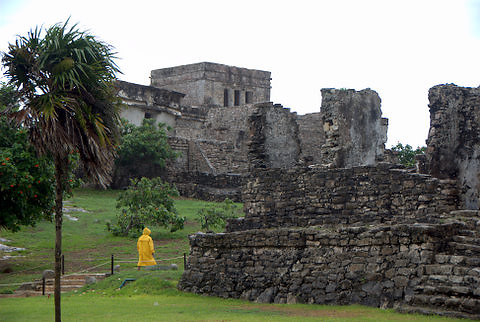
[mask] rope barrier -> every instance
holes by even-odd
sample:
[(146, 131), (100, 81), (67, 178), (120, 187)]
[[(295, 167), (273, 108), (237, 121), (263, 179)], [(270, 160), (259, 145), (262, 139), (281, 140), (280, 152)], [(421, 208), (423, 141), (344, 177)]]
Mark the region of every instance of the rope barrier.
[(22, 285), (26, 283), (36, 283), (34, 282), (23, 282), (21, 283), (14, 283), (4, 284), (0, 284), (0, 287), (7, 286), (13, 286)]
[(44, 264), (31, 268), (20, 271), (8, 273), (8, 274), (12, 274), (13, 275), (29, 271), (37, 269), (41, 267), (49, 267), (49, 265), (55, 264), (53, 263), (46, 263), (48, 264)]
[(106, 262), (101, 264), (82, 270), (77, 272), (64, 275), (63, 276), (65, 277), (74, 275), (79, 274), (84, 272), (88, 272), (88, 271), (101, 266), (105, 265), (110, 264), (110, 262)]
[[(87, 268), (73, 273), (62, 275), (62, 278), (83, 273), (102, 266), (110, 264), (110, 262), (105, 262), (98, 265)], [(12, 274), (17, 274), (25, 272), (54, 264), (54, 262), (44, 264), (28, 269), (16, 272)], [(26, 283), (35, 283), (39, 281), (34, 281), (32, 282), (9, 283), (7, 284), (0, 284), (0, 287), (9, 286), (17, 286), (22, 285)], [(121, 260), (115, 260), (115, 263), (136, 263), (140, 262), (136, 259), (125, 259)], [(155, 261), (168, 261), (181, 259), (185, 258), (182, 256), (180, 257), (171, 258), (165, 259), (155, 259)], [(76, 262), (81, 262), (81, 260), (76, 260)], [(92, 260), (88, 260), (90, 261), (94, 261), (93, 258)], [(145, 262), (149, 262), (151, 261), (147, 261)]]
[[(115, 259), (115, 263), (137, 263), (139, 262), (138, 260), (134, 259), (127, 259), (121, 260)], [(182, 257), (179, 257), (167, 259), (153, 259), (156, 261), (168, 261), (180, 259), (183, 259), (183, 255)], [(150, 261), (140, 261), (141, 262), (152, 262)]]

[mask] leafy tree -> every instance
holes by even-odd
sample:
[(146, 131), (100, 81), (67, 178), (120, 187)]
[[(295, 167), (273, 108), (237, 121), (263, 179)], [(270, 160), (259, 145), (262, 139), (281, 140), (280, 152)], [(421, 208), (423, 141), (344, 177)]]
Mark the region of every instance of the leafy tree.
[(416, 161), (415, 156), (417, 155), (424, 154), (426, 149), (426, 147), (417, 147), (414, 151), (413, 149), (410, 145), (406, 144), (404, 147), (402, 143), (398, 143), (396, 146), (392, 147), (392, 151), (398, 152), (399, 162), (404, 165), (408, 167), (413, 167), (416, 165)]
[(62, 247), (62, 197), (67, 185), (70, 166), (69, 155), (77, 153), (86, 174), (104, 186), (108, 184), (115, 146), (118, 139), (119, 109), (115, 96), (113, 84), (118, 69), (113, 60), (112, 47), (97, 40), (94, 36), (78, 30), (76, 25), (67, 29), (68, 20), (65, 24), (57, 24), (47, 29), (44, 37), (41, 36), (43, 30), (37, 28), (8, 46), (8, 51), (3, 53), (2, 62), (6, 69), (5, 76), (16, 89), (23, 108), (17, 111), (8, 108), (4, 113), (28, 129), (31, 142), (39, 154), (48, 155), (53, 159), (55, 170), (55, 225), (56, 229), (55, 244), (55, 320), (61, 322), (61, 307), (60, 278)]
[(173, 196), (178, 196), (178, 192), (175, 187), (167, 183), (163, 183), (160, 178), (149, 179), (144, 177), (140, 179), (131, 179), (131, 184), (127, 190), (121, 193), (118, 199), (116, 207), (120, 209), (121, 213), (117, 217), (117, 224), (113, 227), (107, 224), (107, 229), (113, 232), (114, 235), (131, 236), (138, 236), (146, 225), (157, 225), (169, 228), (172, 232), (183, 228), (185, 218), (178, 215), (174, 205)]
[[(44, 157), (38, 158), (35, 151), (29, 142), (27, 130), (9, 122), (5, 116), (0, 116), (0, 229), (7, 229), (13, 231), (18, 231), (21, 225), (34, 225), (39, 219), (51, 219), (54, 203), (54, 169), (50, 159)], [(4, 110), (8, 106), (13, 109), (18, 106), (14, 88), (0, 83), (0, 110)]]
[(154, 119), (144, 119), (141, 126), (137, 126), (133, 124), (129, 123), (125, 120), (123, 121), (121, 143), (118, 149), (118, 157), (115, 163), (116, 169), (115, 179), (118, 180), (117, 176), (124, 176), (126, 172), (129, 177), (137, 178), (149, 175), (142, 170), (147, 169), (151, 171), (157, 167), (161, 169), (165, 167), (167, 161), (177, 158), (177, 153), (171, 149), (168, 143), (165, 124), (161, 123), (156, 124)]
[(209, 231), (213, 228), (225, 228), (227, 220), (231, 218), (236, 218), (242, 213), (240, 208), (234, 202), (227, 198), (221, 204), (213, 206), (205, 207), (199, 210), (196, 215), (202, 229)]

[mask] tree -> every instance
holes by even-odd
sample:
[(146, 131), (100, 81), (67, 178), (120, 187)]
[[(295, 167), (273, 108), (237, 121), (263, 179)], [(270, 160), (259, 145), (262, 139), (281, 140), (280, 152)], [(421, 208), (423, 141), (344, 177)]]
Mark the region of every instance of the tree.
[[(0, 229), (7, 229), (13, 231), (18, 231), (21, 225), (33, 225), (40, 219), (51, 219), (54, 203), (54, 169), (51, 160), (45, 157), (38, 158), (28, 139), (28, 133), (26, 129), (9, 122), (5, 116), (0, 116)], [(0, 111), (8, 107), (13, 108), (18, 107), (14, 88), (0, 83)]]
[(173, 160), (177, 157), (177, 153), (171, 149), (168, 143), (165, 124), (161, 123), (156, 124), (154, 119), (144, 119), (141, 126), (137, 126), (124, 120), (122, 126), (121, 142), (117, 151), (118, 157), (115, 162), (115, 169), (114, 184), (119, 187), (127, 184), (118, 182), (127, 177), (139, 178), (143, 176), (159, 176), (157, 169), (163, 169), (169, 160)]
[(415, 155), (425, 154), (426, 147), (417, 147), (414, 151), (413, 149), (410, 145), (406, 144), (404, 147), (402, 143), (397, 143), (397, 145), (393, 147), (392, 146), (392, 151), (398, 152), (399, 162), (407, 167), (415, 167), (416, 163)]
[(183, 228), (185, 218), (178, 215), (172, 197), (178, 196), (178, 192), (175, 187), (167, 183), (163, 183), (160, 178), (149, 179), (144, 177), (140, 179), (132, 179), (129, 188), (120, 194), (116, 207), (121, 209), (121, 213), (117, 216), (117, 224), (113, 227), (107, 224), (107, 228), (115, 234), (125, 236), (129, 235), (138, 236), (146, 225), (159, 225), (170, 229), (172, 232)]
[(118, 140), (119, 106), (116, 101), (114, 87), (115, 73), (119, 72), (114, 60), (111, 46), (100, 41), (90, 34), (78, 30), (76, 25), (67, 29), (68, 21), (64, 24), (57, 24), (47, 29), (43, 38), (41, 29), (37, 28), (26, 36), (17, 38), (14, 44), (9, 44), (7, 53), (3, 53), (2, 62), (6, 70), (5, 75), (11, 84), (17, 89), (22, 106), (17, 112), (7, 109), (6, 114), (29, 130), (29, 139), (39, 154), (48, 155), (53, 159), (55, 170), (55, 225), (56, 229), (55, 244), (55, 320), (61, 321), (60, 277), (62, 246), (62, 219), (63, 194), (67, 185), (69, 169), (69, 155), (77, 152), (85, 173), (103, 186), (109, 183), (111, 166), (114, 159), (114, 149)]

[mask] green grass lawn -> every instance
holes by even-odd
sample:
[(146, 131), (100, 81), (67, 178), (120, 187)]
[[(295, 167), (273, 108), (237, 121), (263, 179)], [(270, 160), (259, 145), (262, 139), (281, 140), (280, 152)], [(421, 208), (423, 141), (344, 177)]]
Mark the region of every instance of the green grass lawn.
[[(106, 231), (106, 222), (114, 223), (118, 211), (115, 206), (119, 191), (105, 190), (77, 189), (72, 198), (68, 199), (65, 205), (75, 207), (80, 207), (88, 211), (87, 213), (80, 212), (66, 213), (79, 219), (74, 221), (64, 217), (63, 225), (63, 253), (65, 257), (65, 267), (66, 273), (72, 273), (84, 270), (102, 264), (106, 264), (93, 271), (108, 271), (110, 266), (110, 260), (112, 253), (117, 261), (121, 260), (122, 269), (134, 269), (137, 257), (136, 238), (117, 237)], [(5, 284), (30, 281), (41, 277), (41, 272), (45, 269), (53, 269), (55, 228), (53, 223), (47, 222), (40, 222), (34, 227), (24, 227), (20, 232), (14, 233), (0, 230), (0, 237), (12, 240), (7, 245), (25, 248), (27, 250), (7, 254), (15, 257), (9, 259), (8, 264), (14, 272), (9, 274), (0, 274), (0, 284)], [(189, 249), (187, 236), (200, 230), (200, 226), (195, 220), (195, 214), (199, 209), (213, 203), (180, 198), (175, 201), (177, 210), (179, 214), (186, 217), (185, 229), (172, 233), (163, 227), (150, 227), (156, 250), (155, 257), (159, 264), (169, 264), (174, 263), (183, 269), (183, 253), (188, 253)], [(0, 293), (8, 293), (17, 287), (0, 286)], [(131, 260), (133, 263), (124, 263)]]
[[(390, 310), (384, 310), (356, 305), (347, 306), (264, 304), (255, 303), (233, 299), (225, 299), (180, 292), (175, 287), (182, 271), (133, 271), (121, 272), (95, 284), (87, 286), (76, 292), (62, 295), (62, 318), (66, 321), (461, 321), (449, 318), (400, 314)], [(53, 297), (41, 296), (28, 298), (0, 298), (0, 311), (1, 321), (50, 321), (54, 319), (54, 310)], [(126, 277), (137, 279), (118, 289), (122, 282)]]
[[(68, 213), (79, 221), (64, 219), (63, 232), (63, 250), (65, 255), (66, 273), (74, 273), (103, 263), (96, 271), (108, 272), (111, 253), (118, 260), (134, 262), (128, 263), (121, 262), (120, 272), (104, 280), (75, 292), (62, 295), (62, 318), (67, 321), (273, 321), (455, 321), (447, 318), (399, 314), (392, 311), (359, 306), (343, 306), (259, 304), (238, 300), (209, 297), (180, 292), (175, 288), (183, 270), (183, 253), (189, 250), (187, 235), (200, 230), (200, 225), (194, 220), (196, 211), (210, 203), (196, 200), (176, 199), (176, 206), (179, 213), (186, 218), (185, 229), (174, 233), (159, 227), (150, 227), (155, 245), (157, 263), (164, 264), (176, 263), (180, 269), (175, 271), (136, 271), (135, 262), (137, 257), (136, 238), (118, 237), (113, 236), (105, 230), (107, 221), (114, 222), (116, 213), (115, 204), (119, 192), (79, 189), (74, 192), (74, 197), (68, 200), (68, 205), (86, 209), (88, 213)], [(12, 240), (7, 244), (26, 248), (26, 250), (9, 254), (16, 257), (8, 259), (8, 265), (13, 269), (12, 273), (0, 274), (0, 284), (5, 284), (29, 281), (40, 278), (44, 269), (53, 269), (54, 253), (54, 224), (42, 221), (35, 227), (23, 228), (19, 233), (0, 232), (0, 237)], [(0, 298), (0, 321), (50, 321), (54, 319), (53, 297), (41, 296), (28, 298)], [(17, 286), (0, 286), (0, 293), (11, 293)], [(127, 278), (137, 279), (119, 290), (120, 283)]]

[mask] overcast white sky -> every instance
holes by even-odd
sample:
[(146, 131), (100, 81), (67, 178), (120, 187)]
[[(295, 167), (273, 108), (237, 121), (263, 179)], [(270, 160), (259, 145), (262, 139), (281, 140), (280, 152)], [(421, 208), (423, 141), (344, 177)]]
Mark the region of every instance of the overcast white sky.
[(123, 73), (120, 78), (126, 81), (149, 85), (150, 70), (161, 68), (206, 61), (273, 72), (271, 100), (302, 114), (320, 111), (320, 88), (372, 88), (378, 92), (382, 100), (383, 116), (389, 118), (388, 147), (398, 142), (407, 143), (415, 147), (425, 145), (429, 124), (428, 89), (436, 84), (453, 83), (463, 86), (476, 87), (480, 85), (480, 1), (421, 1), (366, 1), (246, 0), (238, 1), (190, 0), (146, 1), (58, 0), (31, 1), (25, 0), (0, 0), (0, 51), (6, 51), (9, 42), (14, 42), (17, 34), (24, 35), (38, 24), (48, 27), (71, 16), (70, 21), (116, 47), (118, 63)]

